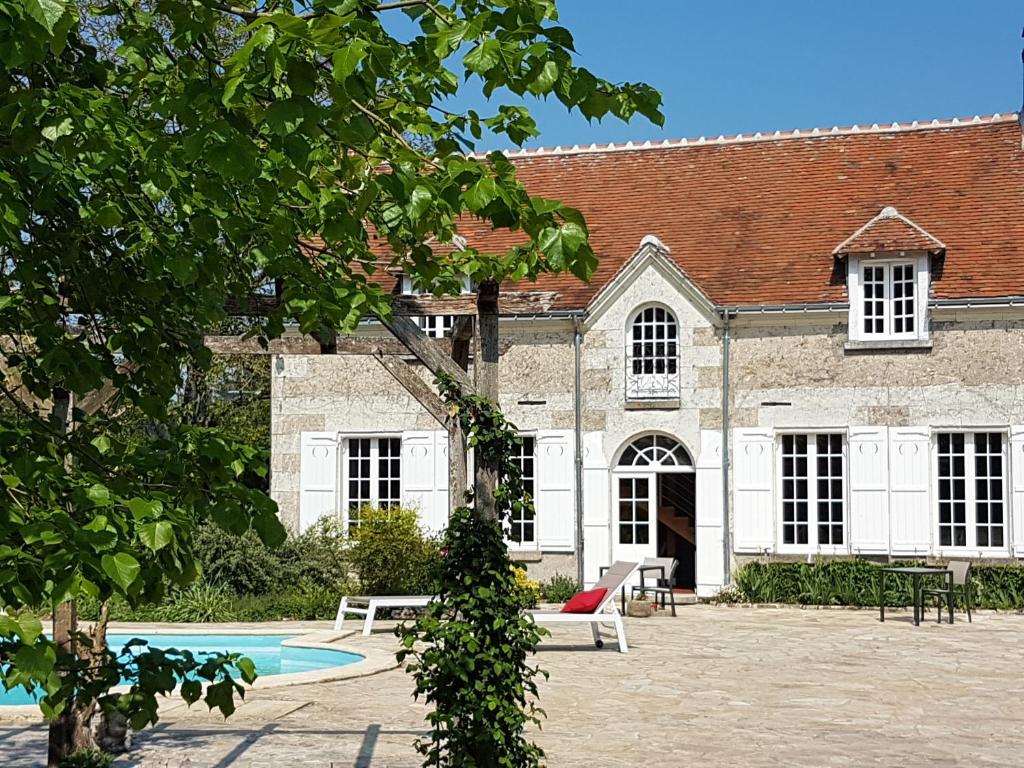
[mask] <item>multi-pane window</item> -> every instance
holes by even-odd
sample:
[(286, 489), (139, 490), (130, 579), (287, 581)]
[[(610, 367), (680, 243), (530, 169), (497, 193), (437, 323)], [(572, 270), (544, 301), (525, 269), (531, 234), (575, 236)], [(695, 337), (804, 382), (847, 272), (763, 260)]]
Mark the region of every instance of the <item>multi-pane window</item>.
[[(521, 472), (524, 489), (529, 496), (531, 500), (535, 500), (536, 460), (536, 447), (535, 438), (531, 436), (522, 436), (514, 458), (518, 464)], [(510, 535), (511, 540), (519, 544), (536, 544), (536, 520), (534, 511), (524, 509), (513, 512), (510, 522), (511, 526)]]
[(627, 397), (634, 399), (677, 397), (679, 389), (679, 371), (678, 326), (675, 318), (670, 311), (661, 307), (647, 307), (637, 313), (627, 332)]
[(648, 544), (650, 540), (650, 485), (654, 477), (619, 477), (618, 512), (619, 544)]
[(937, 434), (939, 546), (944, 547), (1005, 547), (1005, 481), (1003, 436), (1000, 432), (954, 433)]
[(862, 266), (860, 276), (861, 308), (860, 328), (863, 338), (912, 338), (918, 336), (916, 292), (916, 266), (914, 262), (897, 263), (881, 262), (869, 262)]
[(843, 438), (841, 434), (783, 434), (781, 443), (782, 544), (790, 546), (827, 547), (843, 546), (844, 542), (845, 503)]
[(366, 505), (385, 507), (399, 506), (401, 498), (401, 438), (349, 438), (346, 442), (345, 476), (344, 483), (348, 527), (360, 525), (359, 513), (361, 508)]

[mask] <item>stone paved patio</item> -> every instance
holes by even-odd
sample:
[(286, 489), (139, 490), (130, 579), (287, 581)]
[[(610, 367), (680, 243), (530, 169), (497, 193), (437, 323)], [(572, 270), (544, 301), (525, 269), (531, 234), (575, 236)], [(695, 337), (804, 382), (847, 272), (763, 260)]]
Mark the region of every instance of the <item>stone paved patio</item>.
[[(552, 677), (542, 685), (542, 704), (549, 716), (538, 737), (552, 766), (1024, 766), (1024, 616), (982, 613), (970, 624), (912, 626), (907, 613), (895, 613), (882, 625), (874, 612), (694, 606), (680, 610), (678, 618), (627, 619), (630, 654), (592, 648), (587, 626), (555, 627), (539, 658)], [(160, 726), (139, 736), (130, 760), (120, 760), (118, 766), (274, 766), (410, 767), (420, 765), (411, 743), (424, 729), (425, 708), (410, 699), (410, 681), (402, 671), (394, 670), (359, 679), (254, 692), (231, 721), (178, 707), (168, 708)], [(40, 726), (0, 726), (0, 766), (36, 765), (46, 746)], [(383, 623), (373, 639), (347, 638), (345, 643), (389, 647), (394, 643)]]

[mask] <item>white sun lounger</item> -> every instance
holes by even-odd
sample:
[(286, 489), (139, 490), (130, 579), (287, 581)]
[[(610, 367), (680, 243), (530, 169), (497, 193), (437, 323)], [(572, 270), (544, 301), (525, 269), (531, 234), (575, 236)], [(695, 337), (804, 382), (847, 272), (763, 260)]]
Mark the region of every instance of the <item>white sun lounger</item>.
[(533, 611), (528, 614), (539, 624), (590, 623), (596, 648), (602, 648), (604, 643), (601, 637), (599, 624), (610, 621), (614, 626), (620, 653), (628, 653), (628, 648), (621, 615), (615, 604), (616, 593), (639, 566), (638, 562), (616, 561), (605, 573), (593, 588), (605, 587), (608, 591), (593, 613), (565, 613), (553, 611)]
[[(346, 614), (355, 614), (365, 616), (362, 632), (362, 636), (370, 636), (376, 611), (382, 608), (419, 608), (427, 606), (432, 597), (423, 595), (413, 596), (345, 596), (341, 598), (334, 626), (335, 632), (343, 629)], [(364, 607), (353, 607), (352, 602), (357, 604)]]

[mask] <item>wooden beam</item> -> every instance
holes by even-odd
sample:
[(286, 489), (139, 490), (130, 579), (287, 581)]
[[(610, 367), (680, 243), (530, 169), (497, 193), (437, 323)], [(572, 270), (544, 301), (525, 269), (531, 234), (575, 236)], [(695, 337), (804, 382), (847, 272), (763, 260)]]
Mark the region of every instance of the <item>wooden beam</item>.
[[(477, 394), (481, 397), (498, 403), (498, 370), (499, 364), (498, 331), (499, 318), (498, 307), (499, 286), (496, 281), (484, 281), (479, 287), (477, 296), (478, 304), (477, 327), (477, 353), (474, 360), (474, 374)], [(478, 454), (475, 459), (474, 498), (476, 513), (487, 519), (497, 519), (495, 493), (498, 482), (498, 467), (496, 462)]]
[[(477, 312), (477, 295), (465, 294), (457, 296), (444, 296), (397, 294), (391, 297), (392, 313), (397, 316), (474, 316)], [(506, 316), (543, 314), (548, 311), (558, 297), (558, 293), (549, 291), (519, 291), (500, 296), (498, 303), (498, 314)], [(232, 298), (225, 303), (225, 310), (229, 315), (256, 317), (269, 315), (279, 307), (280, 302), (278, 296), (257, 294), (242, 299)]]
[(473, 318), (466, 316), (460, 316), (455, 319), (451, 339), (451, 358), (464, 370), (468, 370), (470, 354), (473, 337)]
[[(448, 483), (449, 515), (466, 503), (466, 493), (468, 486), (468, 473), (467, 444), (458, 414), (449, 416), (448, 433), (448, 460), (449, 476)], [(473, 338), (473, 317), (461, 316), (455, 319), (452, 335), (451, 358), (464, 370), (468, 370), (470, 351)]]
[(435, 340), (425, 336), (421, 329), (410, 318), (398, 316), (388, 320), (380, 318), (385, 327), (434, 373), (444, 372), (460, 385), (468, 394), (475, 390), (466, 372), (453, 361), (435, 344)]
[(373, 356), (383, 368), (408, 392), (443, 426), (447, 428), (449, 424), (449, 416), (447, 408), (441, 399), (425, 381), (421, 378), (410, 364), (394, 356), (378, 353)]
[[(311, 336), (289, 336), (270, 340), (267, 348), (263, 348), (256, 338), (246, 338), (242, 336), (225, 336), (213, 335), (204, 337), (205, 345), (215, 354), (231, 355), (300, 354), (316, 355), (321, 353), (320, 343)], [(340, 335), (335, 339), (336, 349), (332, 354), (343, 355), (375, 355), (378, 351), (391, 355), (405, 355), (409, 353), (408, 348), (396, 339), (389, 337), (380, 338), (345, 336)], [(448, 339), (434, 339), (434, 343), (446, 354), (450, 343)]]
[[(473, 316), (477, 314), (477, 296), (473, 294), (465, 294), (458, 296), (443, 296), (398, 294), (391, 298), (392, 313), (397, 316)], [(525, 291), (502, 295), (498, 301), (498, 314), (503, 315), (529, 315), (542, 314), (548, 311), (558, 296), (557, 292), (541, 291)]]

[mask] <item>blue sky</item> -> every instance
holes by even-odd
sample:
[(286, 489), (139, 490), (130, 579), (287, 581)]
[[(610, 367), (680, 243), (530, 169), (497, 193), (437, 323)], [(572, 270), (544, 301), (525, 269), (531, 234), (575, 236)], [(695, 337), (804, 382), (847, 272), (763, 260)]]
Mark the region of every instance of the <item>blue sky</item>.
[[(875, 0), (751, 2), (690, 2), (686, 0), (559, 0), (562, 23), (574, 33), (580, 63), (610, 81), (646, 81), (663, 92), (666, 123), (662, 130), (639, 117), (627, 125), (613, 119), (591, 124), (578, 115), (569, 116), (555, 100), (530, 105), (543, 135), (529, 146), (688, 137), (959, 116), (1014, 111), (1021, 106), (1021, 31), (1024, 24), (1024, 3), (1016, 0)], [(460, 104), (486, 108), (480, 96), (459, 100)], [(508, 141), (483, 142), (479, 149), (507, 148)]]

